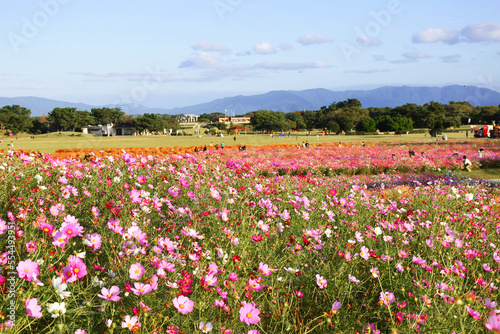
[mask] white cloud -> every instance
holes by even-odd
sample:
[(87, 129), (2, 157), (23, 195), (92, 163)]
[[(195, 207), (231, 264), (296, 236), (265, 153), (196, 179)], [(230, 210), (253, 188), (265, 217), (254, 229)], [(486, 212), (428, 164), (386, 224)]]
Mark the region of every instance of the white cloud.
[(272, 45), (266, 42), (262, 42), (262, 43), (257, 44), (253, 47), (253, 51), (258, 54), (272, 54), (276, 53), (276, 51)]
[(372, 58), (376, 61), (383, 61), (385, 60), (385, 56), (383, 55), (372, 55)]
[(481, 23), (479, 24), (474, 24), (464, 27), (460, 32), (453, 30), (444, 30), (440, 28), (432, 28), (421, 31), (414, 34), (412, 40), (415, 43), (431, 43), (442, 42), (450, 44), (455, 44), (461, 42), (475, 43), (482, 42), (500, 42), (500, 23)]
[(314, 44), (329, 43), (333, 41), (330, 37), (323, 35), (315, 35), (307, 34), (309, 35), (305, 35), (298, 37), (297, 41), (301, 44), (304, 45), (310, 45)]
[(425, 54), (421, 52), (413, 51), (411, 52), (407, 52), (403, 54), (403, 58), (391, 61), (391, 63), (401, 64), (408, 63), (412, 63), (416, 62), (420, 59), (428, 58), (430, 57)]
[(461, 55), (457, 54), (453, 54), (455, 55), (441, 56), (440, 58), (442, 62), (447, 63), (455, 63), (460, 61)]
[(201, 52), (196, 55), (192, 58), (188, 59), (184, 61), (179, 64), (178, 68), (199, 67), (212, 67), (218, 64), (221, 60), (218, 56), (211, 53), (205, 52)]
[(329, 65), (321, 61), (317, 61), (315, 62), (300, 63), (290, 62), (267, 62), (261, 63), (256, 65), (255, 68), (267, 69), (276, 70), (298, 70), (302, 69), (323, 68), (329, 68)]
[(418, 32), (414, 34), (412, 39), (414, 43), (428, 43), (443, 42), (451, 44), (458, 42), (459, 32), (452, 30), (445, 30), (438, 28), (430, 28), (425, 30)]
[(224, 53), (230, 52), (228, 48), (222, 44), (217, 43), (213, 44), (201, 41), (193, 45), (192, 44), (192, 49), (196, 51), (208, 51)]
[(490, 41), (491, 42), (500, 42), (500, 23), (483, 23), (481, 24), (476, 24), (470, 25), (462, 29), (461, 33), (464, 38), (470, 43)]
[(419, 59), (428, 58), (428, 56), (421, 52), (407, 52), (403, 54), (403, 58), (404, 57), (408, 59), (415, 59), (415, 60)]
[(382, 45), (380, 40), (376, 38), (373, 38), (363, 35), (356, 37), (356, 42), (360, 45), (366, 47)]

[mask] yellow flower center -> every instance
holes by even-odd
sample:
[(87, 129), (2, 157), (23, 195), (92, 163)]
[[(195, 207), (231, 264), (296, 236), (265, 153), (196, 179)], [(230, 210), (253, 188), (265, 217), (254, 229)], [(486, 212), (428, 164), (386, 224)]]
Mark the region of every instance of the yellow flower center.
[(74, 270), (75, 273), (78, 273), (79, 271), (78, 267), (77, 269), (76, 267)]
[(247, 316), (247, 318), (251, 318), (252, 317), (251, 313), (249, 313), (245, 316)]
[(180, 304), (179, 306), (182, 310), (184, 308), (184, 304)]

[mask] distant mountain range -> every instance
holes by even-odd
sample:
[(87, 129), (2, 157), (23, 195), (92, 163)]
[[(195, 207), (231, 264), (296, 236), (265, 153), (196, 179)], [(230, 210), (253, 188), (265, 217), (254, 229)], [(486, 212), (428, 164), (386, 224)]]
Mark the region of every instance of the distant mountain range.
[(472, 86), (451, 85), (443, 87), (411, 87), (407, 86), (397, 87), (388, 86), (370, 90), (359, 90), (333, 91), (319, 88), (300, 91), (273, 91), (259, 95), (226, 97), (209, 102), (190, 106), (170, 109), (158, 108), (150, 108), (136, 104), (120, 105), (109, 105), (95, 106), (82, 103), (73, 103), (37, 97), (28, 97), (0, 98), (0, 106), (17, 104), (30, 109), (33, 116), (39, 116), (47, 114), (56, 107), (74, 107), (80, 110), (89, 110), (96, 107), (121, 107), (126, 114), (133, 115), (148, 113), (167, 114), (198, 114), (220, 112), (227, 112), (232, 115), (240, 115), (253, 111), (265, 109), (269, 110), (289, 112), (300, 110), (317, 110), (334, 102), (342, 101), (352, 98), (358, 99), (364, 107), (394, 107), (403, 105), (407, 103), (414, 103), (420, 105), (433, 101), (446, 104), (452, 101), (467, 101), (474, 105), (487, 106), (500, 105), (500, 93), (494, 90)]

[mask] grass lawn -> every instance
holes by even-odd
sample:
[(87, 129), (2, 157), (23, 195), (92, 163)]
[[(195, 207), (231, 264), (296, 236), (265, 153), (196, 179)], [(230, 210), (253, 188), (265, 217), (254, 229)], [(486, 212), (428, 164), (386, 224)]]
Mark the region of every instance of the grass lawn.
[[(328, 135), (316, 137), (317, 132), (312, 132), (311, 136), (306, 136), (304, 132), (279, 138), (261, 134), (253, 135), (238, 135), (235, 142), (232, 136), (219, 137), (202, 135), (201, 137), (193, 136), (154, 136), (134, 137), (130, 136), (116, 137), (101, 137), (90, 135), (84, 135), (80, 133), (63, 132), (61, 133), (53, 133), (36, 136), (35, 140), (31, 139), (29, 134), (20, 134), (18, 138), (6, 136), (1, 137), (0, 149), (8, 149), (7, 145), (12, 143), (16, 149), (34, 150), (44, 153), (52, 153), (59, 149), (70, 149), (74, 148), (81, 149), (88, 148), (92, 149), (111, 148), (165, 147), (182, 146), (202, 146), (207, 145), (211, 142), (215, 145), (224, 142), (227, 146), (244, 144), (258, 146), (277, 144), (295, 144), (307, 141), (312, 144), (325, 143), (335, 143), (340, 142), (344, 143), (359, 144), (363, 141), (368, 145), (383, 141), (406, 142), (426, 142), (433, 143), (437, 140), (426, 133), (403, 135), (399, 136), (391, 135), (368, 135), (364, 136), (342, 135)], [(465, 132), (447, 133), (448, 139), (466, 139)]]
[(462, 171), (464, 170), (457, 171), (455, 172), (458, 176), (476, 179), (483, 179), (487, 180), (496, 179), (500, 180), (500, 169), (498, 168), (490, 168), (488, 169), (474, 169), (470, 172)]

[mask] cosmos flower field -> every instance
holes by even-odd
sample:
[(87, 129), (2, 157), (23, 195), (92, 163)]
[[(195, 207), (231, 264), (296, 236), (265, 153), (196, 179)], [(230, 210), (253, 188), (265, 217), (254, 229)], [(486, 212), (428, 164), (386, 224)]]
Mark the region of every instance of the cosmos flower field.
[(224, 150), (166, 155), (129, 153), (125, 150), (92, 153), (91, 159), (69, 159), (18, 151), (3, 152), (0, 156), (0, 180), (4, 190), (0, 194), (0, 330), (7, 333), (251, 333), (500, 333), (500, 214), (500, 191), (497, 183), (458, 178), (451, 171), (460, 169), (465, 153), (476, 168), (500, 162), (500, 146), (493, 141), (480, 143), (486, 153), (480, 161), (477, 157), (478, 145), (470, 142), (441, 145), (412, 145), (417, 155), (410, 159), (407, 145), (338, 146), (321, 146), (306, 148), (253, 148), (246, 151)]

